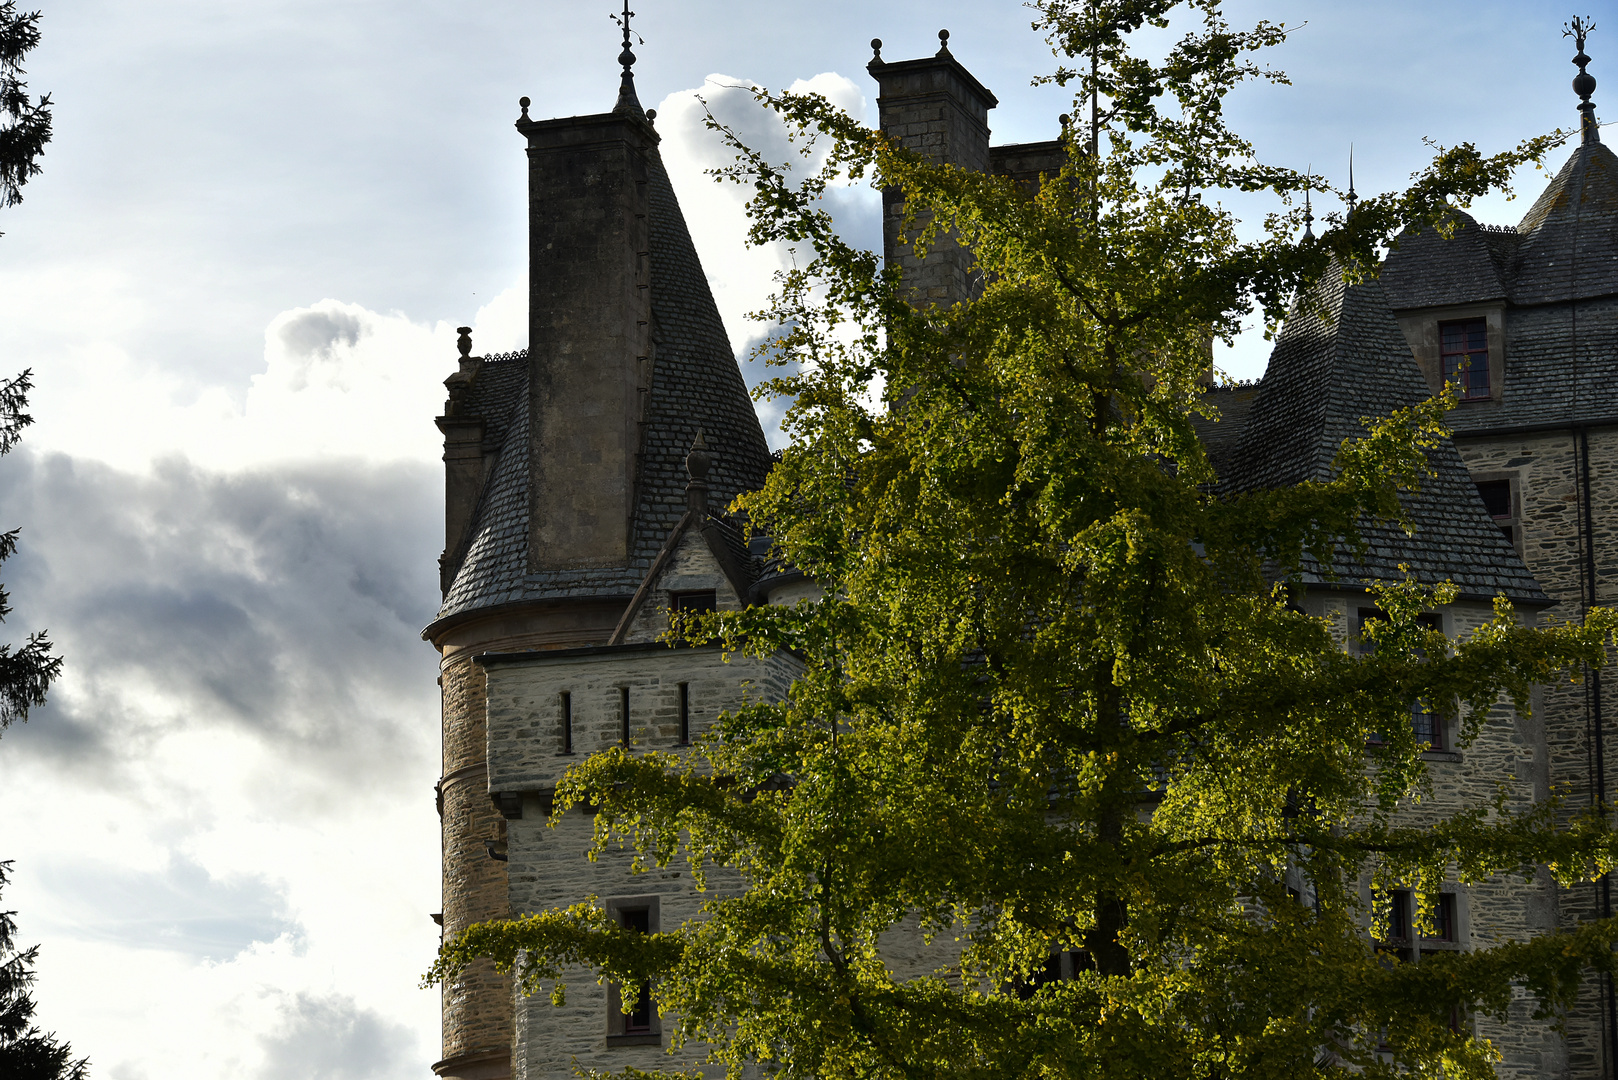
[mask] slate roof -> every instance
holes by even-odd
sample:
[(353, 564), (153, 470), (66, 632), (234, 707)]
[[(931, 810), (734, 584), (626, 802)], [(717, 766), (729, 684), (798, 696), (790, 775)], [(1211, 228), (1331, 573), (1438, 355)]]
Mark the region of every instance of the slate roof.
[(1218, 418), (1193, 417), (1193, 422), (1208, 458), (1218, 474), (1223, 475), (1239, 447), (1241, 433), (1258, 393), (1258, 384), (1253, 384), (1211, 387), (1206, 392), (1206, 401), (1217, 406)]
[[(1336, 268), (1330, 268), (1307, 302), (1295, 309), (1284, 326), (1235, 447), (1221, 473), (1221, 487), (1234, 493), (1330, 478), (1331, 463), (1341, 442), (1365, 434), (1361, 417), (1377, 417), (1430, 396), (1378, 282), (1346, 286)], [(1421, 491), (1404, 496), (1404, 506), (1417, 531), (1412, 538), (1396, 525), (1368, 522), (1363, 531), (1369, 547), (1362, 563), (1348, 549), (1337, 552), (1336, 580), (1345, 584), (1365, 579), (1399, 580), (1402, 562), (1425, 584), (1453, 580), (1467, 597), (1487, 598), (1503, 592), (1514, 600), (1547, 604), (1546, 596), (1489, 515), (1454, 445), (1448, 439), (1428, 454), (1436, 475), (1423, 481)], [(1303, 575), (1308, 583), (1328, 583), (1319, 566), (1309, 566)]]
[(1395, 310), (1467, 304), (1505, 298), (1516, 238), (1516, 234), (1483, 229), (1470, 215), (1454, 209), (1455, 230), (1447, 240), (1434, 227), (1415, 232), (1408, 229), (1395, 239), (1396, 247), (1381, 267), (1380, 278), (1390, 306)]
[(1598, 141), (1578, 146), (1515, 229), (1481, 226), (1464, 211), (1453, 210), (1458, 227), (1448, 241), (1432, 229), (1402, 232), (1379, 274), (1395, 311), (1509, 299), (1515, 305), (1563, 303), (1618, 294), (1618, 157)]
[(1618, 366), (1618, 158), (1599, 141), (1580, 144), (1515, 228), (1486, 228), (1457, 210), (1458, 228), (1449, 241), (1430, 231), (1402, 234), (1379, 274), (1393, 309), (1408, 310), (1483, 302), (1502, 302), (1505, 313), (1505, 368), (1501, 399), (1462, 403), (1448, 419), (1459, 438), (1473, 432), (1605, 421), (1618, 418), (1618, 381), (1611, 375)]
[(1520, 243), (1511, 298), (1516, 304), (1537, 304), (1618, 294), (1618, 158), (1603, 144), (1593, 141), (1581, 144), (1517, 226)]
[(1449, 424), (1458, 436), (1506, 428), (1542, 427), (1613, 420), (1618, 414), (1618, 324), (1618, 295), (1569, 303), (1523, 307), (1508, 306), (1505, 311), (1506, 349), (1505, 378), (1500, 401), (1464, 402), (1449, 414)]
[(711, 505), (722, 508), (741, 492), (761, 486), (771, 462), (768, 448), (665, 168), (654, 149), (648, 166), (649, 252), (654, 361), (651, 387), (643, 419), (638, 494), (630, 560), (624, 567), (529, 573), (529, 507), (528, 360), (526, 351), (486, 360), (466, 395), (461, 414), (485, 419), (484, 453), (496, 454), (477, 508), (462, 559), (439, 612), (438, 620), (479, 609), (522, 601), (578, 596), (628, 596), (636, 590), (668, 535), (686, 510), (684, 458), (700, 426), (715, 460), (708, 477)]

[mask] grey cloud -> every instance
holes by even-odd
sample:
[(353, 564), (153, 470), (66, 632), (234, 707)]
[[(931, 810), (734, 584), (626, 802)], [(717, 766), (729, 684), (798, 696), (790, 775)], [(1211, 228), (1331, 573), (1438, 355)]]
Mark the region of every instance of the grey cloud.
[(178, 858), (163, 872), (142, 872), (84, 864), (76, 859), (47, 863), (37, 868), (37, 877), (57, 902), (31, 918), (43, 930), (54, 930), (57, 936), (181, 953), (200, 959), (226, 960), (257, 942), (267, 942), (300, 929), (286, 916), (284, 897), (279, 889), (262, 878), (217, 880), (195, 862)]
[(392, 1023), (373, 1010), (361, 1008), (352, 998), (341, 995), (326, 997), (301, 994), (281, 1007), (281, 1024), (274, 1034), (260, 1038), (267, 1060), (257, 1075), (258, 1080), (369, 1080), (413, 1076), (422, 1070), (415, 1056), (415, 1034), (403, 1025)]
[[(789, 164), (796, 175), (817, 167), (824, 159), (824, 142), (807, 159), (799, 154), (806, 144), (789, 140), (786, 127), (773, 111), (762, 106), (755, 100), (752, 88), (743, 81), (709, 81), (693, 92), (703, 100), (715, 119), (731, 130), (746, 146), (763, 154), (766, 159), (777, 164)], [(664, 137), (676, 138), (688, 145), (703, 168), (721, 168), (735, 163), (735, 152), (727, 146), (718, 134), (706, 128), (701, 106), (692, 110), (681, 110), (666, 122), (660, 117), (659, 124), (668, 127)]]
[[(425, 465), (368, 466), (350, 462), (222, 474), (177, 459), (146, 477), (59, 455), (35, 455), (25, 449), (0, 462), (0, 521), (23, 524), (21, 552), (0, 571), (13, 593), (16, 612), (6, 629), (12, 637), (47, 626), (64, 654), (72, 687), (5, 735), (7, 750), (116, 786), (123, 763), (139, 757), (143, 745), (174, 729), (225, 725), (254, 734), (269, 755), (296, 764), (299, 773), (344, 780), (332, 790), (353, 795), (398, 776), (401, 767), (431, 772), (424, 752), (435, 729), (436, 699), (432, 651), (418, 636), (435, 611), (440, 502), (434, 470)], [(130, 705), (149, 686), (163, 702), (164, 714), (155, 717)]]
[(283, 343), (293, 355), (308, 358), (319, 356), (330, 358), (337, 345), (355, 346), (365, 329), (359, 317), (347, 312), (310, 311), (291, 319), (280, 327), (279, 335)]

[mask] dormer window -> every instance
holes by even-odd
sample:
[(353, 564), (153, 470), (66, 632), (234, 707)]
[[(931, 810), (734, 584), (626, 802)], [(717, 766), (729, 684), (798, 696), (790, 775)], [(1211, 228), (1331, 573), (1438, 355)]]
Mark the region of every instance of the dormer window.
[(1478, 400), (1491, 398), (1489, 374), (1488, 339), (1486, 319), (1475, 318), (1440, 323), (1440, 350), (1445, 381), (1458, 384), (1461, 400)]

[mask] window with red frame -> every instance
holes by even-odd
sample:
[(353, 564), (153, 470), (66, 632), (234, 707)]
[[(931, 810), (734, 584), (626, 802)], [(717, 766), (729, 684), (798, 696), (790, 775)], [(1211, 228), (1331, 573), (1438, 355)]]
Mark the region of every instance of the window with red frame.
[(1479, 318), (1440, 323), (1441, 354), (1445, 381), (1459, 384), (1461, 399), (1466, 400), (1485, 399), (1491, 396), (1489, 376), (1487, 321)]

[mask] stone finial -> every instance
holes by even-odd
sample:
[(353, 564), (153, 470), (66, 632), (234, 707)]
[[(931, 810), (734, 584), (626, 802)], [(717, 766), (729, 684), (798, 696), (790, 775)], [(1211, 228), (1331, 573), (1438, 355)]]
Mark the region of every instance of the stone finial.
[(693, 482), (704, 483), (712, 464), (713, 457), (707, 450), (703, 431), (700, 427), (697, 432), (685, 461), (689, 477)]
[(530, 98), (526, 96), (519, 97), (519, 104), (521, 112), (519, 123), (527, 122), (531, 121), (528, 111), (531, 104)]
[(1596, 29), (1593, 21), (1577, 17), (1565, 25), (1563, 37), (1575, 37), (1577, 53), (1572, 61), (1580, 70), (1572, 82), (1572, 88), (1581, 100), (1578, 110), (1581, 115), (1581, 143), (1599, 143), (1599, 130), (1594, 111), (1595, 107), (1590, 98), (1597, 85), (1595, 78), (1587, 73), (1586, 68), (1591, 59), (1585, 52), (1586, 36)]
[(880, 38), (873, 38), (870, 43), (873, 53), (873, 57), (870, 63), (875, 64), (882, 64), (883, 62), (880, 51), (882, 46), (882, 42)]
[(706, 479), (713, 462), (713, 457), (707, 450), (703, 432), (700, 427), (685, 460), (689, 478), (687, 489), (688, 510), (695, 515), (704, 516), (707, 511), (707, 501), (708, 487)]
[(458, 337), (459, 362), (457, 370), (443, 382), (450, 394), (445, 406), (445, 416), (457, 416), (461, 414), (467, 391), (475, 379), (482, 365), (481, 359), (472, 357), (471, 327), (457, 327)]
[(935, 56), (942, 58), (951, 58), (952, 54), (949, 49), (948, 44), (950, 33), (947, 29), (941, 29), (938, 33), (941, 47)]

